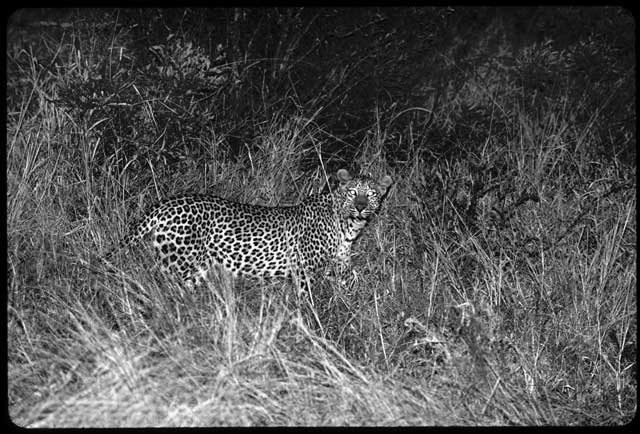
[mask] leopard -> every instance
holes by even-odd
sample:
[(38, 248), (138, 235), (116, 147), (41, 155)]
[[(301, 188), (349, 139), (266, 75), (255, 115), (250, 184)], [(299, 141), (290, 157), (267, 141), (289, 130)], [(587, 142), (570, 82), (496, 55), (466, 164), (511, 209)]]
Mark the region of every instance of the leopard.
[(309, 196), (296, 205), (272, 207), (242, 203), (216, 196), (200, 194), (176, 197), (160, 202), (140, 219), (118, 245), (106, 256), (113, 256), (116, 250), (128, 248), (149, 238), (162, 271), (173, 275), (192, 286), (201, 283), (212, 269), (220, 269), (234, 277), (246, 277), (254, 279), (282, 278), (295, 280), (302, 288), (310, 288), (319, 269), (332, 262), (337, 264), (341, 270), (349, 269), (352, 246), (373, 216), (377, 213), (393, 182), (391, 176), (385, 175), (376, 180), (367, 175), (353, 177), (346, 168), (336, 172), (337, 181), (334, 187)]

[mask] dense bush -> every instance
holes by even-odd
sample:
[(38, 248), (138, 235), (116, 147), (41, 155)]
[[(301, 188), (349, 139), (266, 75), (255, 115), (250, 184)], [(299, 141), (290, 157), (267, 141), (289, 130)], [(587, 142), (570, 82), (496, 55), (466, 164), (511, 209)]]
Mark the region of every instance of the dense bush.
[[(9, 412), (14, 423), (26, 426), (453, 424), (619, 424), (629, 422), (637, 409), (636, 370), (635, 59), (634, 19), (621, 8), (460, 8), (288, 8), (20, 10), (10, 18), (7, 35), (7, 193)], [(322, 278), (305, 309), (296, 309), (291, 282), (212, 282), (192, 292), (158, 272), (144, 251), (123, 252), (113, 265), (100, 258), (151, 203), (182, 192), (209, 193), (248, 203), (287, 205), (323, 188), (331, 173), (340, 167), (377, 175), (390, 173), (395, 182), (379, 216), (358, 242), (353, 275)]]

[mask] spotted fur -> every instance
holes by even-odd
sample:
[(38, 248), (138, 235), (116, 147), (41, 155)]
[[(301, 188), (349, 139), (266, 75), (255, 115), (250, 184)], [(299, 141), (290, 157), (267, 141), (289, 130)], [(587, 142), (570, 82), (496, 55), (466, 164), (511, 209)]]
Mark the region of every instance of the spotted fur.
[(337, 172), (338, 186), (331, 192), (312, 195), (296, 206), (284, 207), (268, 207), (238, 203), (218, 197), (203, 195), (179, 197), (162, 202), (145, 215), (121, 243), (119, 247), (127, 247), (150, 235), (163, 270), (177, 275), (186, 280), (205, 277), (208, 270), (214, 267), (221, 267), (234, 275), (262, 278), (295, 276), (301, 282), (312, 278), (312, 273), (332, 260), (344, 267), (348, 266), (352, 243), (356, 240), (371, 217), (378, 209), (392, 182), (391, 176), (384, 176), (377, 182), (366, 176), (352, 178), (347, 170), (342, 169)]

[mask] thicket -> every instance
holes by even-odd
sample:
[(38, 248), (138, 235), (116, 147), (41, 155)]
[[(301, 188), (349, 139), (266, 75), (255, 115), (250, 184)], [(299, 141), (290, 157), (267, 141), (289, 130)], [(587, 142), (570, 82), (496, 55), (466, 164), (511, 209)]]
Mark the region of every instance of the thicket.
[[(534, 8), (296, 8), (19, 10), (7, 21), (7, 299), (9, 411), (12, 422), (24, 426), (278, 425), (623, 424), (636, 413), (636, 189), (635, 23), (630, 12), (620, 8)], [(315, 289), (304, 313), (296, 309), (291, 282), (212, 282), (192, 292), (158, 272), (144, 251), (122, 252), (115, 264), (105, 264), (99, 257), (125, 234), (127, 226), (158, 200), (183, 193), (207, 193), (261, 205), (289, 205), (322, 188), (336, 170), (343, 167), (377, 177), (389, 173), (395, 181), (381, 212), (356, 245), (355, 273), (347, 279), (326, 278)]]

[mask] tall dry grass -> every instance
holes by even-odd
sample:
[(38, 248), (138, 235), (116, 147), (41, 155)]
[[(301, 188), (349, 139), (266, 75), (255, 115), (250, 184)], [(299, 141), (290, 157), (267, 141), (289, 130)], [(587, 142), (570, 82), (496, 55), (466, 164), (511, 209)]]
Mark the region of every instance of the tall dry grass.
[[(9, 414), (15, 424), (27, 427), (288, 425), (615, 425), (629, 422), (636, 412), (636, 224), (635, 167), (621, 157), (601, 158), (595, 151), (603, 140), (600, 117), (612, 100), (604, 98), (590, 119), (575, 119), (587, 101), (559, 91), (552, 104), (540, 105), (507, 72), (483, 65), (458, 88), (443, 91), (444, 103), (431, 109), (379, 109), (356, 144), (330, 133), (325, 122), (338, 93), (337, 87), (304, 108), (288, 89), (289, 104), (273, 101), (265, 85), (251, 79), (260, 62), (235, 63), (216, 50), (218, 58), (197, 44), (174, 36), (149, 48), (154, 53), (147, 59), (134, 49), (135, 27), (71, 16), (53, 25), (40, 23), (27, 35), (10, 33), (8, 54), (7, 167), (7, 302)], [(187, 192), (214, 194), (242, 202), (276, 206), (295, 203), (323, 186), (338, 167), (394, 177), (394, 183), (382, 209), (357, 243), (353, 275), (323, 277), (301, 310), (291, 282), (233, 282), (220, 277), (192, 291), (158, 271), (145, 248), (119, 252), (110, 265), (99, 258), (126, 233), (128, 225), (159, 199)], [(534, 46), (518, 59), (536, 57), (560, 64), (569, 60), (547, 46)], [(458, 141), (414, 129), (428, 111), (433, 131), (454, 131)], [(233, 95), (253, 96), (243, 118)], [(496, 111), (490, 118), (468, 109), (469, 103)], [(611, 94), (629, 85), (623, 74)], [(237, 132), (251, 124), (252, 140)]]

